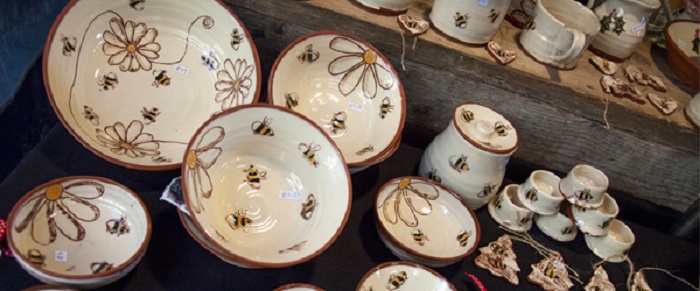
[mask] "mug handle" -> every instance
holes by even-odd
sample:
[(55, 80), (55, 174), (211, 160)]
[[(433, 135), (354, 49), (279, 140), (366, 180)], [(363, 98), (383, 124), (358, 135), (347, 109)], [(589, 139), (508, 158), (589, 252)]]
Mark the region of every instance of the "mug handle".
[(560, 56), (552, 56), (551, 58), (553, 61), (560, 62), (571, 58), (580, 54), (584, 47), (586, 43), (586, 35), (580, 31), (576, 30), (568, 29), (573, 35), (574, 38), (571, 46), (568, 51), (564, 54)]

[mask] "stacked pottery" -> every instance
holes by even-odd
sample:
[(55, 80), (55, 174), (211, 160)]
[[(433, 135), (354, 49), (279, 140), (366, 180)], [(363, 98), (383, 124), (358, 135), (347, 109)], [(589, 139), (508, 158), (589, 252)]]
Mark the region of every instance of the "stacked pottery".
[(436, 137), (427, 148), (421, 160), (419, 171), (421, 176), (430, 178), (445, 185), (461, 196), (469, 205), (473, 209), (477, 209), (487, 203), (496, 193), (502, 182), (505, 173), (505, 169), (510, 157), (517, 148), (518, 144), (517, 132), (504, 117), (491, 109), (483, 106), (470, 103), (465, 103), (456, 107), (453, 113), (452, 121), (445, 130)]
[(560, 182), (560, 178), (549, 171), (538, 170), (531, 173), (528, 179), (518, 189), (518, 196), (523, 203), (525, 207), (535, 213), (534, 220), (539, 229), (554, 240), (565, 242), (573, 240), (577, 234), (577, 230), (573, 223), (561, 210), (560, 205), (564, 198), (558, 188)]

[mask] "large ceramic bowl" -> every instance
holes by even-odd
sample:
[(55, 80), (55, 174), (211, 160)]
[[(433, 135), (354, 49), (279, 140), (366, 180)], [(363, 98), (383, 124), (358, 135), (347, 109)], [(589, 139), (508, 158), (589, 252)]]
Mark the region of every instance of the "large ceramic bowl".
[(9, 245), (21, 267), (34, 277), (47, 284), (66, 285), (81, 288), (95, 288), (115, 281), (125, 275), (136, 266), (145, 253), (151, 234), (151, 220), (144, 204), (132, 191), (114, 181), (97, 177), (67, 177), (48, 182), (31, 190), (16, 203), (9, 216), (8, 224), (10, 228), (8, 234)]
[(185, 154), (182, 169), (184, 197), (191, 217), (197, 227), (211, 243), (239, 264), (252, 267), (281, 268), (307, 261), (318, 255), (334, 241), (341, 231), (347, 219), (351, 200), (351, 187), (348, 169), (340, 152), (325, 132), (303, 116), (271, 105), (243, 105), (216, 115), (202, 125), (192, 139)]
[(272, 104), (285, 107), (306, 116), (324, 129), (338, 145), (351, 169), (378, 163), (389, 157), (396, 150), (405, 119), (405, 94), (397, 74), (389, 61), (374, 46), (357, 37), (339, 32), (323, 31), (300, 37), (288, 46), (278, 57), (273, 66), (268, 86), (268, 96)]
[(674, 20), (666, 24), (664, 31), (666, 42), (668, 64), (672, 70), (680, 80), (697, 91), (700, 91), (700, 33), (700, 22), (685, 20)]
[(399, 177), (386, 182), (379, 191), (375, 203), (375, 210), (378, 231), (383, 242), (394, 254), (403, 260), (419, 263), (432, 267), (441, 267), (458, 262), (475, 250), (480, 238), (480, 228), (477, 218), (466, 202), (457, 195), (440, 184), (428, 179), (420, 177)]
[(388, 262), (379, 265), (368, 271), (359, 283), (356, 289), (358, 291), (383, 290), (411, 290), (436, 291), (457, 290), (448, 280), (435, 271), (419, 264), (404, 262)]
[(256, 49), (248, 32), (231, 10), (217, 0), (191, 1), (180, 0), (116, 1), (81, 1), (73, 0), (63, 10), (56, 20), (49, 34), (44, 52), (43, 68), (45, 85), (52, 105), (63, 124), (85, 147), (108, 161), (131, 168), (146, 170), (178, 169), (187, 143), (198, 127), (213, 114), (241, 104), (256, 102), (260, 91), (260, 67)]

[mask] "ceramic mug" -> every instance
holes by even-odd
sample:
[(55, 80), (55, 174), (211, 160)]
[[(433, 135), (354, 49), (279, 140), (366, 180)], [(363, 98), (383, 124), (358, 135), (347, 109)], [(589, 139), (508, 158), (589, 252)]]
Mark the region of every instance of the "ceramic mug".
[(517, 232), (526, 232), (531, 228), (533, 215), (534, 213), (527, 209), (519, 199), (517, 193), (519, 185), (515, 184), (511, 184), (504, 187), (504, 189), (489, 203), (488, 208), (489, 213), (494, 220), (500, 225)]
[(650, 17), (662, 4), (658, 0), (608, 0), (597, 7), (594, 11), (595, 15), (600, 19), (601, 29), (600, 33), (593, 41), (590, 48), (593, 52), (613, 61), (622, 61), (631, 55), (642, 41), (646, 32), (646, 25)]
[(600, 29), (600, 24), (596, 16), (591, 10), (579, 3), (572, 0), (540, 0), (536, 3), (533, 13), (533, 19), (524, 25), (523, 30), (520, 34), (519, 40), (525, 51), (537, 61), (561, 69), (573, 69), (577, 64), (581, 56), (598, 33)]
[(578, 206), (592, 208), (599, 207), (603, 202), (603, 197), (608, 187), (608, 178), (603, 172), (589, 165), (577, 165), (560, 181), (559, 190), (568, 201), (573, 204)]
[(430, 13), (430, 20), (438, 31), (461, 42), (469, 44), (484, 44), (488, 43), (498, 30), (510, 6), (511, 0), (436, 0)]
[(616, 217), (619, 212), (619, 208), (615, 200), (607, 193), (605, 193), (602, 205), (596, 208), (592, 209), (576, 206), (571, 206), (570, 210), (571, 216), (577, 227), (584, 233), (591, 236), (605, 236), (608, 232), (610, 222)]
[(595, 254), (599, 257), (613, 263), (623, 262), (628, 252), (635, 242), (635, 236), (631, 229), (620, 220), (615, 219), (611, 221), (608, 234), (602, 237), (597, 237), (585, 235), (585, 240), (588, 247)]
[(412, 0), (352, 0), (357, 4), (367, 9), (377, 13), (389, 15), (396, 15), (405, 13), (410, 6)]
[(555, 214), (548, 215), (534, 214), (534, 220), (536, 225), (542, 232), (551, 238), (558, 241), (565, 242), (572, 241), (576, 236), (578, 232), (577, 228), (568, 216), (560, 212), (553, 213)]
[(560, 178), (548, 171), (538, 170), (532, 172), (528, 179), (518, 188), (518, 197), (523, 203), (525, 207), (538, 214), (551, 215), (557, 213), (560, 204), (564, 199), (558, 188)]

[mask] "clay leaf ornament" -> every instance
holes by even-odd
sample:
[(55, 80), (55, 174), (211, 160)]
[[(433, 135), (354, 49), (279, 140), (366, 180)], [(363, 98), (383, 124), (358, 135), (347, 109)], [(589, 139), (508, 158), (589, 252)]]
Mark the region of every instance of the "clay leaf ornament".
[(552, 252), (552, 254), (548, 257), (535, 264), (531, 264), (533, 271), (527, 276), (527, 281), (538, 286), (544, 290), (550, 291), (559, 290), (567, 290), (574, 286), (574, 285), (568, 276), (568, 272), (562, 256), (557, 252)]
[(428, 22), (422, 19), (417, 18), (413, 18), (413, 17), (407, 14), (402, 14), (397, 17), (397, 21), (399, 25), (404, 32), (410, 36), (417, 36), (423, 34), (427, 32), (430, 26)]
[(652, 290), (648, 284), (642, 272), (638, 271), (634, 275), (632, 284), (629, 290), (640, 291), (652, 291)]
[(513, 61), (517, 57), (514, 51), (502, 48), (499, 44), (491, 40), (487, 45), (487, 50), (492, 57), (500, 64), (505, 65)]
[(664, 98), (660, 97), (653, 93), (649, 92), (646, 96), (652, 105), (660, 112), (665, 115), (669, 115), (675, 111), (678, 107), (678, 102), (672, 99), (668, 98)]
[(590, 279), (588, 284), (584, 288), (585, 291), (616, 291), (615, 287), (609, 280), (607, 272), (600, 266), (595, 269), (594, 274)]
[(661, 92), (666, 92), (667, 88), (665, 84), (661, 78), (649, 74), (645, 71), (637, 66), (633, 65), (628, 65), (624, 68), (623, 72), (626, 78), (631, 82), (636, 83), (640, 85), (652, 87), (655, 90)]
[(597, 56), (592, 56), (589, 60), (589, 61), (597, 70), (606, 75), (613, 75), (617, 72), (618, 68), (618, 66), (614, 63)]
[(637, 103), (641, 104), (645, 104), (645, 102), (642, 94), (636, 87), (629, 84), (623, 80), (614, 78), (606, 75), (601, 77), (600, 83), (602, 88), (604, 92), (609, 93), (616, 97), (621, 98), (627, 98)]
[(507, 280), (510, 284), (517, 285), (519, 284), (519, 280), (517, 274), (520, 270), (517, 263), (516, 258), (517, 258), (512, 248), (512, 242), (508, 235), (503, 235), (493, 242), (490, 242), (487, 246), (479, 248), (480, 255), (475, 258), (475, 264), (479, 267), (488, 270), (493, 276), (502, 277)]

